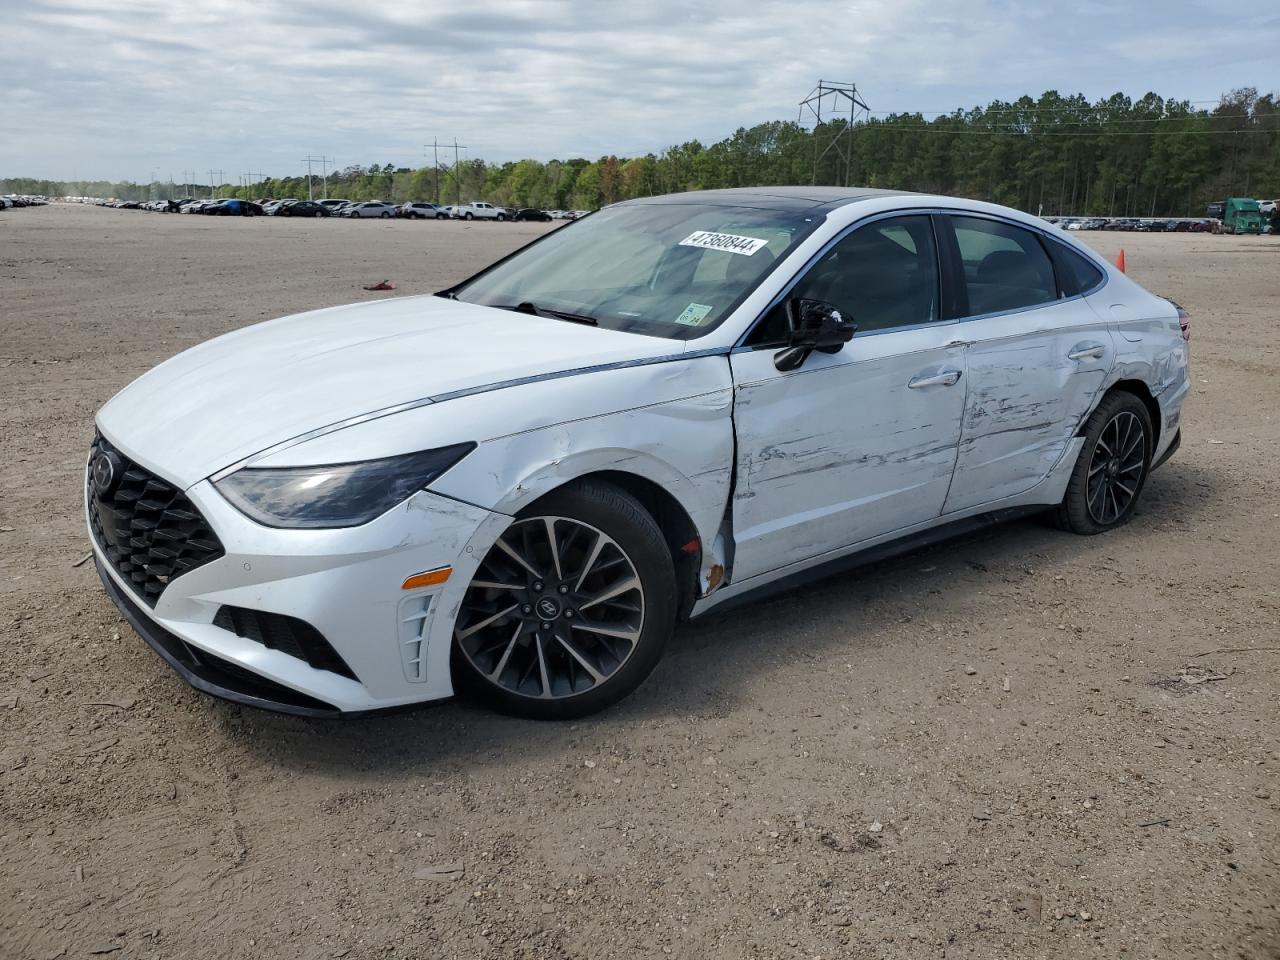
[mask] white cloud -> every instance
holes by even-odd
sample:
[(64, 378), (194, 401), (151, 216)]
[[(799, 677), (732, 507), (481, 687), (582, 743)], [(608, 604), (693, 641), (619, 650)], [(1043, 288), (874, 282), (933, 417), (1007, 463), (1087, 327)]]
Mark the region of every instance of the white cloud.
[(162, 178), (191, 168), (294, 174), (308, 152), (336, 157), (339, 164), (384, 162), (419, 166), (432, 136), (466, 143), (469, 155), (495, 159), (646, 152), (695, 137), (708, 142), (763, 119), (795, 119), (798, 102), (820, 78), (856, 81), (876, 110), (945, 110), (1054, 89), (1097, 97), (1119, 89), (1137, 97), (1148, 90), (1197, 100), (1272, 75), (1273, 56), (1240, 64), (1241, 26), (1251, 48), (1275, 50), (1280, 30), (1270, 2), (1238, 1), (1229, 15), (1199, 0), (1171, 0), (1153, 25), (1148, 12), (1030, 0), (792, 2), (572, 2), (568, 0), (472, 0), (468, 4), (265, 0), (0, 0), (0, 89), (6, 89), (0, 175)]

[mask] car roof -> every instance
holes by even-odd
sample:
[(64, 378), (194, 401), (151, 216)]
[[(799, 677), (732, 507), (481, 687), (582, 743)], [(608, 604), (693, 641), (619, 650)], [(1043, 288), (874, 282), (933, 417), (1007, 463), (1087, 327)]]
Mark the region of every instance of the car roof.
[(854, 187), (814, 186), (778, 186), (772, 187), (732, 188), (671, 194), (625, 201), (619, 205), (662, 203), (678, 204), (683, 203), (732, 206), (766, 206), (771, 208), (802, 210), (818, 206), (832, 208), (869, 199), (894, 196), (924, 196), (904, 191)]

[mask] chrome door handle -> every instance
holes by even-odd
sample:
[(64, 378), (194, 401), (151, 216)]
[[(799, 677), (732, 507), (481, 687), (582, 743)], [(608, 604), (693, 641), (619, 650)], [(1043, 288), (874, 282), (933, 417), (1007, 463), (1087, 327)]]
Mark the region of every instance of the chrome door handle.
[(957, 383), (961, 377), (961, 372), (957, 370), (946, 370), (934, 375), (922, 375), (912, 378), (908, 383), (908, 387), (912, 389), (918, 389), (933, 386), (951, 386)]
[(1068, 353), (1068, 359), (1075, 361), (1079, 361), (1087, 359), (1102, 359), (1105, 354), (1105, 346), (1098, 343), (1083, 343), (1078, 345)]

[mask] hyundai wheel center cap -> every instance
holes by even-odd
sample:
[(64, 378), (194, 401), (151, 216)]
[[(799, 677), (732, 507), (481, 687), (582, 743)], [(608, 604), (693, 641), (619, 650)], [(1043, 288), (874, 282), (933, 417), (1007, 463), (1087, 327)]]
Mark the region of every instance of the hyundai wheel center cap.
[(118, 472), (117, 465), (117, 458), (108, 452), (101, 452), (94, 460), (92, 464), (92, 477), (95, 490), (101, 495), (105, 495), (110, 492), (116, 481)]
[(536, 606), (536, 611), (543, 620), (553, 620), (559, 617), (562, 611), (560, 603), (554, 597), (544, 596), (537, 601)]

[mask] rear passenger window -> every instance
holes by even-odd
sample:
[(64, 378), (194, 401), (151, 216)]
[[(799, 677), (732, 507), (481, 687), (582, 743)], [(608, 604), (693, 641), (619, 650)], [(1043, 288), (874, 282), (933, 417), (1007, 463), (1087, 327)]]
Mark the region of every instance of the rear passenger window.
[(1074, 296), (1090, 292), (1103, 282), (1105, 276), (1102, 270), (1086, 258), (1064, 244), (1051, 241), (1050, 246), (1057, 269), (1060, 289), (1063, 296)]
[(1053, 264), (1038, 237), (1032, 232), (1003, 222), (973, 217), (953, 216), (951, 220), (963, 266), (969, 304), (968, 315), (974, 316), (1026, 308), (1059, 299)]

